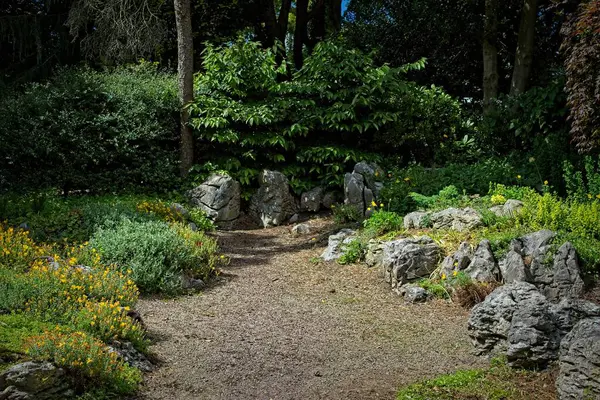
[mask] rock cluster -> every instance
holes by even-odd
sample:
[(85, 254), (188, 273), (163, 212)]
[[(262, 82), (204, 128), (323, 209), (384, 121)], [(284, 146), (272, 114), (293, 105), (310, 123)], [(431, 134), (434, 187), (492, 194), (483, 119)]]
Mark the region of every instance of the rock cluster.
[(463, 209), (449, 208), (436, 212), (415, 211), (408, 214), (404, 217), (404, 225), (405, 229), (419, 229), (431, 227), (435, 229), (449, 229), (459, 231), (463, 231), (476, 228), (483, 225), (481, 215), (474, 209), (468, 207)]
[(385, 242), (383, 245), (381, 259), (381, 266), (385, 281), (390, 284), (392, 288), (397, 288), (410, 281), (429, 275), (436, 269), (442, 254), (442, 250), (428, 235), (416, 238), (408, 238)]
[(321, 258), (326, 261), (331, 261), (336, 260), (341, 257), (344, 253), (346, 245), (355, 239), (356, 234), (356, 230), (347, 229), (343, 229), (336, 234), (329, 236), (328, 241), (328, 245), (324, 252), (322, 253)]
[(258, 180), (260, 186), (256, 193), (251, 198), (249, 210), (249, 214), (263, 227), (276, 226), (288, 221), (297, 211), (296, 201), (290, 192), (288, 180), (281, 172), (276, 171), (264, 170), (259, 176)]
[(218, 174), (213, 174), (199, 186), (189, 191), (188, 196), (191, 204), (195, 207), (202, 209), (210, 219), (217, 223), (226, 224), (231, 223), (239, 217), (240, 211), (241, 185), (228, 175)]
[(344, 179), (344, 204), (350, 205), (356, 208), (361, 215), (364, 215), (367, 209), (373, 201), (377, 201), (379, 197), (380, 192), (383, 187), (382, 179), (384, 173), (382, 169), (375, 164), (371, 164), (364, 162), (360, 162), (356, 164), (352, 173), (346, 173)]
[(64, 370), (56, 367), (52, 364), (48, 362), (34, 362), (30, 361), (12, 366), (0, 375), (0, 399), (7, 400), (56, 400), (73, 397), (74, 393), (71, 381)]

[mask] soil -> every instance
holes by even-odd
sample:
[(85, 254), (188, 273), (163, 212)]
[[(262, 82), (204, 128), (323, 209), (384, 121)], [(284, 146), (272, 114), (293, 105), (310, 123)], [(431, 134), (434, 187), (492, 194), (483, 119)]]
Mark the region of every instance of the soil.
[(342, 265), (317, 261), (332, 225), (327, 219), (309, 221), (314, 233), (308, 236), (292, 237), (289, 226), (266, 229), (249, 229), (217, 233), (222, 250), (231, 257), (231, 263), (223, 269), (219, 279), (200, 294), (172, 299), (144, 299), (140, 301), (139, 310), (155, 342), (151, 350), (161, 362), (156, 371), (147, 375), (141, 399), (393, 399), (399, 386), (459, 369), (486, 366), (485, 361), (473, 355), (466, 328), (468, 312), (456, 305), (438, 301), (415, 305), (406, 304), (385, 284), (377, 271), (361, 265)]

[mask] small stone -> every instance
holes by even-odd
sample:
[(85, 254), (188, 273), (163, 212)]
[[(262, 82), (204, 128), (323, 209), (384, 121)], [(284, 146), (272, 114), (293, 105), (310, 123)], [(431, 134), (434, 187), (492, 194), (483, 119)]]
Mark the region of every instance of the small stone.
[(328, 241), (328, 246), (322, 254), (321, 258), (326, 261), (332, 261), (337, 259), (341, 257), (345, 249), (347, 243), (353, 239), (356, 234), (356, 231), (349, 229), (341, 229), (337, 234), (329, 236)]
[(302, 193), (300, 200), (300, 209), (304, 211), (315, 212), (319, 211), (323, 197), (323, 188), (319, 187), (316, 187), (311, 190), (307, 192)]
[(405, 284), (397, 289), (398, 294), (404, 297), (404, 300), (410, 303), (422, 303), (427, 301), (430, 295), (428, 291), (421, 287), (417, 285), (411, 284)]
[(299, 214), (295, 213), (296, 214), (292, 215), (288, 221), (290, 224), (295, 223), (299, 220)]
[(309, 225), (305, 224), (298, 224), (293, 227), (291, 231), (293, 235), (298, 236), (310, 234), (311, 230)]
[(182, 205), (178, 203), (172, 203), (170, 207), (170, 209), (174, 212), (179, 214), (185, 218), (189, 215), (189, 211)]

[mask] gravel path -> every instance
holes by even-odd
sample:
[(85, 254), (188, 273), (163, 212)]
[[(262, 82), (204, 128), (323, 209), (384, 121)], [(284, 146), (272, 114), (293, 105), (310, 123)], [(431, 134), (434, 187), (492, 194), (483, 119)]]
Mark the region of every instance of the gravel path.
[[(222, 249), (232, 257), (231, 264), (224, 269), (220, 281), (201, 294), (168, 300), (146, 299), (140, 301), (139, 310), (156, 341), (151, 349), (163, 363), (157, 370), (147, 376), (141, 399), (392, 399), (399, 385), (463, 368), (481, 366), (482, 362), (472, 355), (466, 331), (467, 312), (453, 305), (438, 301), (422, 305), (406, 305), (379, 279), (378, 272), (360, 265), (342, 266), (332, 263), (318, 263), (314, 260), (323, 250), (322, 241), (310, 237), (292, 238), (288, 226), (270, 229), (223, 232), (218, 234)], [(311, 221), (323, 231), (325, 221)]]

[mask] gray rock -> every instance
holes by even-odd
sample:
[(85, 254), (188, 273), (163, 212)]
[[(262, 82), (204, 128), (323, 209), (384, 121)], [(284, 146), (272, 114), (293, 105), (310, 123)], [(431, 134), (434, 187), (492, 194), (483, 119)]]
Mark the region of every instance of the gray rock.
[(323, 198), (323, 188), (320, 187), (316, 187), (311, 190), (307, 192), (302, 193), (300, 200), (300, 209), (303, 211), (316, 212), (320, 209)]
[(293, 235), (298, 236), (310, 234), (311, 230), (309, 225), (305, 224), (298, 224), (293, 227), (291, 231)]
[(600, 366), (600, 318), (590, 318), (578, 322), (568, 335), (563, 339), (560, 349), (559, 364), (560, 370), (556, 382), (558, 393), (561, 400), (571, 399), (575, 400), (586, 399), (600, 399), (600, 380), (599, 376)]
[(557, 302), (564, 298), (579, 298), (583, 292), (584, 286), (575, 249), (568, 241), (556, 250), (553, 244), (555, 233), (547, 230), (542, 230), (514, 240), (510, 243), (510, 250), (500, 264), (500, 268), (504, 282), (508, 283), (520, 281), (526, 281), (535, 285), (551, 302)]
[(375, 198), (380, 199), (380, 194), (384, 187), (384, 184), (381, 182), (375, 182), (374, 187), (372, 190), (375, 197)]
[(299, 214), (295, 213), (296, 214), (292, 215), (288, 221), (290, 224), (295, 223), (299, 220)]
[(352, 206), (363, 216), (366, 208), (364, 197), (364, 193), (365, 185), (363, 176), (359, 174), (355, 173), (346, 173), (344, 179), (344, 204)]
[(490, 208), (489, 210), (495, 214), (502, 217), (514, 217), (520, 213), (524, 205), (522, 201), (512, 199), (508, 199), (504, 205), (498, 205)]
[(534, 285), (524, 282), (518, 282), (502, 286), (496, 289), (481, 302), (473, 307), (468, 323), (469, 335), (478, 354), (496, 353), (507, 350), (508, 345), (508, 336), (514, 314), (516, 310), (529, 304), (543, 304), (547, 301)]
[(475, 281), (484, 282), (494, 282), (499, 280), (500, 272), (492, 251), (488, 240), (482, 240), (479, 244), (474, 253), (471, 262), (464, 271), (467, 274)]
[(18, 228), (22, 230), (29, 231), (30, 229), (30, 227), (28, 223), (26, 222), (21, 223), (18, 227)]
[(560, 247), (555, 255), (551, 269), (549, 266), (539, 262), (531, 262), (530, 271), (532, 281), (542, 292), (548, 299), (555, 302), (565, 298), (575, 298), (580, 297), (583, 293), (584, 287), (584, 283), (581, 277), (579, 265), (575, 249), (568, 241)]
[(378, 240), (372, 239), (367, 243), (367, 248), (365, 256), (365, 262), (368, 267), (381, 267), (382, 262), (383, 258), (383, 251), (384, 243)]
[(187, 290), (196, 290), (201, 289), (205, 287), (205, 284), (203, 280), (190, 277), (185, 273), (182, 273), (181, 278), (180, 276), (182, 289)]
[(417, 285), (411, 284), (405, 284), (398, 288), (397, 291), (399, 295), (403, 296), (405, 301), (412, 303), (419, 303), (426, 302), (430, 295), (428, 291), (421, 287)]
[(568, 334), (579, 321), (589, 318), (600, 318), (600, 306), (597, 304), (586, 300), (566, 298), (557, 303), (551, 305), (550, 309), (560, 334), (561, 338)]
[(416, 211), (408, 214), (404, 216), (403, 224), (405, 229), (418, 229), (425, 228), (428, 226), (425, 226), (428, 218), (427, 218), (431, 213), (420, 211)]
[(521, 302), (514, 312), (508, 334), (508, 347), (506, 353), (508, 366), (519, 368), (543, 368), (556, 359), (561, 339), (548, 303), (544, 296), (538, 296), (525, 302)]
[(327, 209), (331, 209), (332, 205), (336, 204), (341, 197), (337, 192), (329, 191), (324, 194), (322, 200), (322, 206)]
[(458, 231), (462, 231), (476, 228), (483, 225), (481, 215), (475, 210), (471, 208), (458, 209), (454, 208), (450, 208), (434, 213), (430, 217), (434, 229), (450, 229)]
[(372, 191), (370, 192), (378, 192), (382, 187), (377, 188), (376, 182), (381, 182), (384, 176), (384, 172), (377, 164), (373, 163), (369, 163), (362, 161), (355, 165), (353, 173), (359, 174), (363, 176), (366, 187)]
[(30, 361), (15, 365), (0, 374), (0, 399), (7, 400), (15, 400), (19, 399), (26, 400), (40, 400), (61, 399), (73, 397), (72, 382), (63, 369), (59, 368), (48, 362), (34, 362)]
[(345, 250), (346, 245), (353, 240), (356, 234), (356, 231), (349, 229), (343, 229), (336, 234), (329, 236), (328, 241), (328, 246), (322, 254), (321, 258), (326, 261), (332, 261), (337, 259), (341, 257)]
[(124, 361), (131, 366), (136, 368), (144, 372), (150, 372), (154, 370), (154, 366), (148, 359), (144, 354), (135, 349), (132, 343), (128, 342), (124, 342), (113, 340), (108, 347), (110, 352), (114, 352)]
[(442, 253), (441, 248), (430, 238), (426, 236), (416, 238), (409, 238), (396, 240), (384, 243), (381, 262), (384, 278), (393, 288), (408, 282), (408, 281), (428, 276), (436, 269)]
[(522, 281), (526, 282), (531, 280), (529, 276), (529, 270), (526, 266), (523, 259), (522, 255), (517, 251), (513, 249), (509, 251), (505, 257), (500, 261), (499, 266), (504, 283), (510, 283)]
[(188, 196), (192, 205), (201, 209), (206, 213), (207, 217), (216, 222), (229, 222), (238, 218), (240, 213), (240, 208), (241, 188), (240, 184), (228, 175), (214, 174), (199, 186), (189, 191)]
[(440, 276), (444, 274), (447, 276), (451, 276), (454, 271), (461, 271), (467, 268), (471, 262), (473, 255), (473, 250), (468, 242), (462, 242), (459, 246), (458, 250), (451, 255), (444, 258), (440, 270)]
[(197, 226), (194, 222), (190, 222), (188, 225), (189, 228), (194, 232), (198, 231), (198, 227)]
[(251, 198), (249, 211), (251, 216), (264, 227), (275, 226), (279, 225), (287, 221), (298, 210), (294, 199), (290, 192), (287, 178), (281, 172), (265, 170), (259, 176), (259, 182), (260, 186), (256, 193)]

